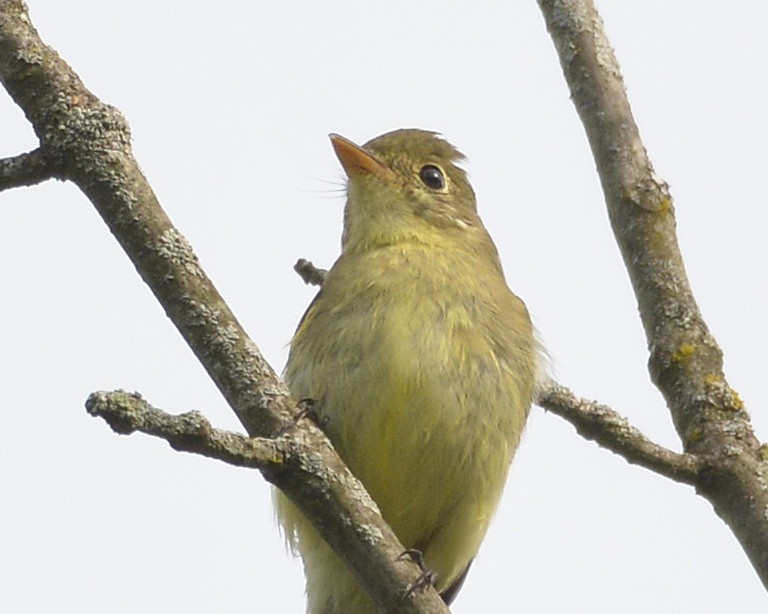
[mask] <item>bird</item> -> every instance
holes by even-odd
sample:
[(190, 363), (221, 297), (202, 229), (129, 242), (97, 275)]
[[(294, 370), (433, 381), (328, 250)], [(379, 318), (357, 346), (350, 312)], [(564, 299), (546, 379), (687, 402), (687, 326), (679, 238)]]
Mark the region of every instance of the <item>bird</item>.
[[(367, 490), (403, 545), (419, 554), (443, 600), (450, 605), (460, 589), (483, 540), (501, 496), (532, 402), (541, 353), (526, 305), (508, 288), (496, 247), (478, 215), (475, 194), (462, 167), (465, 156), (435, 131), (401, 128), (377, 137), (360, 146), (334, 133), (329, 138), (347, 177), (341, 252), (303, 316), (291, 341), (284, 377), (294, 399), (311, 399), (313, 412), (339, 455)], [(279, 491), (276, 496), (276, 514), (289, 544), (304, 560), (308, 614), (364, 614), (378, 610), (354, 577), (297, 508)]]

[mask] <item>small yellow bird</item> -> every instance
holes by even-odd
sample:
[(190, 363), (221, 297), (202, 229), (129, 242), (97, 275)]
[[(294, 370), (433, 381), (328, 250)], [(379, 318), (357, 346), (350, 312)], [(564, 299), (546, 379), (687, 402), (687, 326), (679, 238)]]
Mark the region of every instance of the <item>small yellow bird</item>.
[[(507, 288), (495, 245), (478, 217), (474, 192), (459, 164), (465, 157), (435, 133), (411, 128), (383, 134), (360, 147), (339, 135), (331, 135), (332, 144), (348, 178), (341, 253), (304, 316), (292, 340), (285, 378), (295, 399), (310, 399), (330, 440), (355, 475), (360, 479), (405, 547), (421, 551), (426, 567), (436, 574), (436, 587), (447, 604), (455, 597), (480, 546), (501, 496), (532, 400), (540, 353), (525, 304)], [(277, 513), (290, 544), (303, 558), (307, 582), (307, 612), (314, 614), (365, 614), (377, 610), (353, 576), (289, 500), (277, 494)]]

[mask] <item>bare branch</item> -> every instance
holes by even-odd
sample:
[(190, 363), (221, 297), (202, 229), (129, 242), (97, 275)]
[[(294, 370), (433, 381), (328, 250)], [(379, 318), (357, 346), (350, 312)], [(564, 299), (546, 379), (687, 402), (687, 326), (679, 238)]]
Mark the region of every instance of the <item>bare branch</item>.
[(53, 167), (42, 149), (38, 149), (9, 158), (0, 159), (0, 191), (12, 188), (36, 185), (54, 177)]
[(538, 386), (536, 403), (543, 408), (568, 420), (584, 438), (591, 440), (625, 458), (628, 462), (639, 465), (676, 481), (691, 485), (695, 485), (703, 464), (699, 458), (691, 454), (677, 453), (651, 441), (636, 428), (624, 417), (607, 405), (577, 397), (570, 389), (552, 380)]
[(108, 392), (100, 391), (91, 394), (86, 402), (86, 409), (91, 415), (103, 418), (116, 433), (128, 435), (136, 431), (164, 439), (176, 450), (195, 453), (222, 461), (235, 466), (263, 470), (274, 470), (287, 463), (285, 449), (275, 439), (251, 438), (234, 432), (215, 429), (202, 413), (194, 411), (178, 415), (172, 415), (152, 406), (138, 394), (121, 391)]
[(596, 162), (613, 230), (633, 285), (650, 352), (649, 365), (651, 377), (664, 396), (686, 452), (697, 455), (703, 464), (696, 486), (735, 533), (764, 584), (768, 588), (768, 486), (764, 477), (768, 472), (768, 463), (762, 458), (760, 442), (755, 437), (743, 402), (727, 383), (722, 367), (722, 352), (706, 326), (690, 288), (676, 238), (673, 202), (666, 184), (655, 173), (642, 142), (629, 105), (617, 61), (603, 29), (602, 22), (591, 0), (539, 0), (576, 108), (583, 123)]
[(310, 261), (302, 258), (298, 260), (294, 266), (294, 270), (302, 279), (307, 285), (321, 286), (324, 281), (327, 274), (326, 270), (318, 268)]

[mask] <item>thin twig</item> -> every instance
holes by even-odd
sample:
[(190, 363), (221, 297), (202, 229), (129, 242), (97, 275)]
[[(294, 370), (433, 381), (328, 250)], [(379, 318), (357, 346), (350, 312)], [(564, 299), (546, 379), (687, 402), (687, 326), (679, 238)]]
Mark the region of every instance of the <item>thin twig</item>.
[(294, 270), (302, 279), (307, 285), (321, 286), (324, 281), (328, 271), (316, 267), (311, 261), (301, 258), (296, 263), (293, 268)]
[(54, 177), (53, 166), (41, 147), (34, 150), (12, 157), (0, 159), (0, 191), (18, 187), (32, 186), (38, 184)]
[(643, 467), (679, 482), (694, 485), (699, 477), (703, 462), (694, 455), (674, 452), (650, 440), (620, 414), (606, 405), (578, 397), (569, 389), (553, 380), (550, 380), (538, 388), (536, 402), (543, 408), (569, 421), (584, 438), (591, 440), (621, 456), (629, 462)]
[(86, 402), (86, 408), (91, 415), (103, 418), (116, 433), (128, 435), (136, 431), (164, 439), (176, 450), (194, 453), (220, 460), (235, 466), (263, 470), (273, 469), (286, 463), (285, 448), (279, 444), (280, 440), (260, 438), (251, 438), (241, 434), (214, 428), (201, 412), (193, 411), (178, 415), (173, 415), (152, 406), (139, 394), (119, 390), (112, 392), (99, 391), (91, 394)]

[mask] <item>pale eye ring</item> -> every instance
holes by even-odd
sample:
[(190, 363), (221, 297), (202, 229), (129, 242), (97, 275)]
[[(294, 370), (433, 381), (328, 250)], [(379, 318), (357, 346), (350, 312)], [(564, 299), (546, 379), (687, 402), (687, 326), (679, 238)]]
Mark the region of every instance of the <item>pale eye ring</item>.
[(423, 183), (428, 187), (434, 190), (442, 190), (446, 186), (444, 174), (441, 169), (434, 165), (426, 165), (421, 168), (419, 175)]

